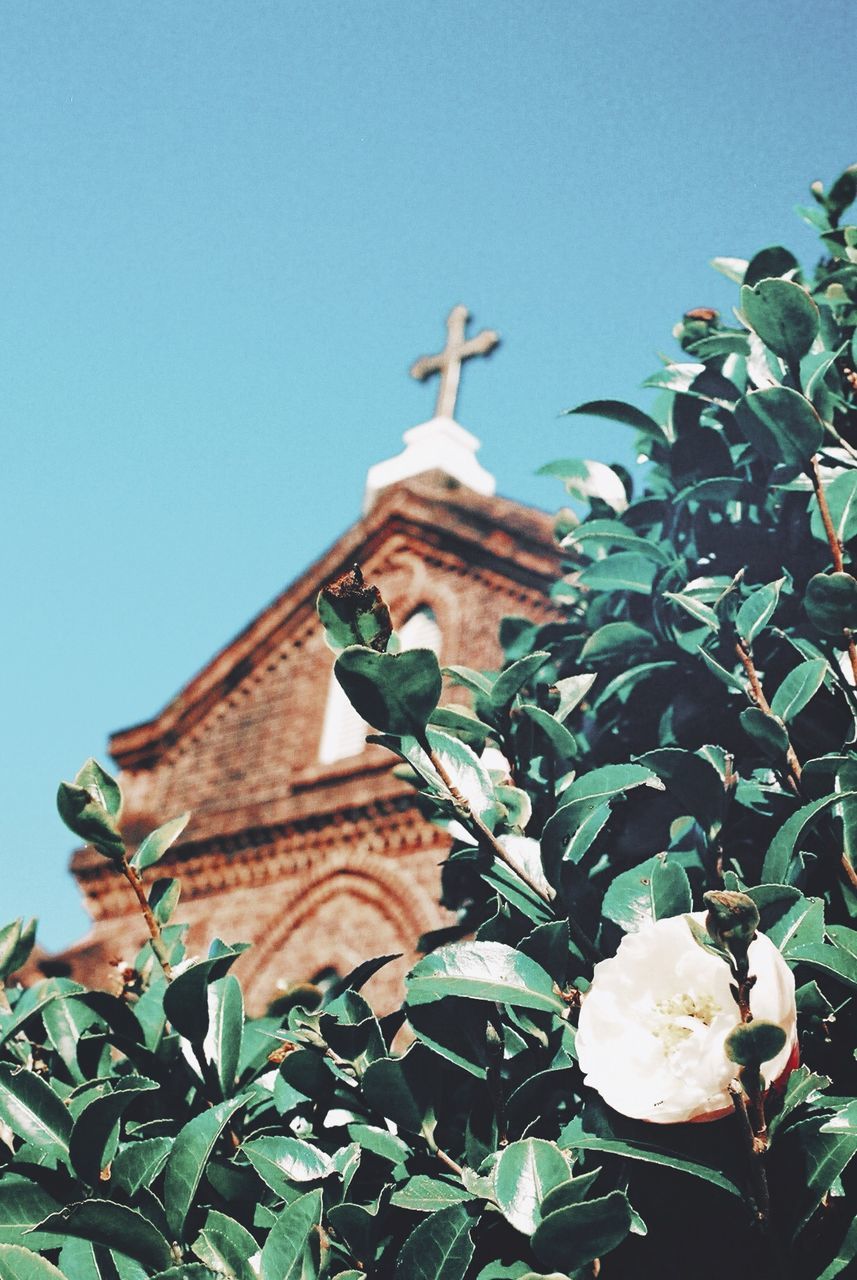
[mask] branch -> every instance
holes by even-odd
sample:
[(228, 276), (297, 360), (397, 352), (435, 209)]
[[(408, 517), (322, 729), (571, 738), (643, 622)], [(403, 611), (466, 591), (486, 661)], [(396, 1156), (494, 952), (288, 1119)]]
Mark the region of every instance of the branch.
[(145, 894), (141, 877), (137, 871), (128, 860), (127, 854), (123, 854), (119, 868), (136, 895), (141, 912), (146, 922), (150, 935), (152, 948), (160, 964), (167, 982), (171, 981), (172, 973), (168, 954), (163, 942), (161, 927), (154, 915)]
[[(750, 696), (755, 705), (766, 715), (781, 723), (774, 715), (765, 695), (751, 654), (739, 639), (735, 645), (735, 651), (743, 666), (748, 679)], [(794, 792), (798, 794), (802, 770), (794, 749), (790, 741), (786, 750), (786, 758), (789, 768), (789, 782)]]
[[(830, 548), (835, 572), (844, 572), (844, 564), (842, 550), (833, 522), (819, 470), (817, 456), (813, 456), (808, 465), (808, 474), (812, 483), (822, 521)], [(846, 631), (849, 657), (855, 683), (857, 685), (857, 646), (850, 631)]]
[[(469, 803), (455, 785), (437, 753), (429, 748), (429, 758), (439, 777), (450, 793), (457, 808), (464, 812), (484, 842), (496, 857), (512, 870), (545, 905), (552, 906), (556, 895), (554, 891), (548, 892), (528, 875), (513, 859), (479, 816), (474, 813)], [(601, 957), (599, 950), (570, 912), (568, 918), (570, 936), (581, 951), (590, 961), (598, 961)]]

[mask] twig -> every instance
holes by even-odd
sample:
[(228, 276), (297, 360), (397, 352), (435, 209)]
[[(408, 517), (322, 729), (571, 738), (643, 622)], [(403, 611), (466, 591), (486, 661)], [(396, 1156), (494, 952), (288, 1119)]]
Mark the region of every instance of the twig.
[[(752, 656), (741, 640), (737, 640), (735, 646), (735, 651), (743, 666), (748, 679), (751, 699), (762, 712), (780, 724), (779, 720), (774, 714), (762, 688)], [(786, 750), (786, 758), (789, 768), (789, 784), (794, 792), (798, 794), (802, 769), (790, 740)]]
[(460, 1178), (463, 1178), (464, 1169), (456, 1162), (443, 1150), (435, 1145), (433, 1149), (436, 1158)]
[[(817, 456), (813, 456), (808, 465), (808, 472), (817, 501), (820, 515), (830, 548), (835, 572), (844, 572), (844, 563), (841, 545), (834, 526), (819, 470)], [(857, 683), (857, 648), (852, 633), (846, 629), (849, 658), (856, 685)]]
[(751, 1192), (757, 1221), (763, 1228), (767, 1228), (770, 1212), (770, 1196), (761, 1150), (756, 1147), (756, 1139), (748, 1112), (745, 1094), (740, 1085), (734, 1083), (729, 1086), (729, 1090), (740, 1129), (742, 1141), (748, 1157), (751, 1183)]
[[(552, 906), (556, 893), (548, 892), (528, 875), (526, 871), (518, 865), (478, 815), (474, 813), (468, 801), (459, 791), (436, 752), (429, 749), (429, 758), (439, 777), (450, 793), (456, 806), (464, 812), (494, 855), (514, 872), (521, 881), (546, 905)], [(602, 957), (596, 946), (570, 912), (568, 918), (570, 937), (590, 961), (597, 961)]]
[(150, 934), (152, 948), (160, 964), (167, 982), (171, 981), (172, 973), (169, 958), (164, 944), (160, 925), (153, 913), (146, 896), (141, 877), (137, 871), (128, 860), (127, 854), (123, 854), (122, 860), (119, 865), (122, 873), (134, 891)]
[(857, 891), (857, 871), (851, 861), (847, 853), (844, 850), (841, 856), (841, 864), (852, 887)]

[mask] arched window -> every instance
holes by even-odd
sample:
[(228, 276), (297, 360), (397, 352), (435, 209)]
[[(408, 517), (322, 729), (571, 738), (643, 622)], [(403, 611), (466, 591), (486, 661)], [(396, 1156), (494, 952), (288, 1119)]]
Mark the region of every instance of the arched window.
[[(319, 763), (328, 764), (360, 754), (364, 748), (368, 727), (351, 705), (335, 676), (331, 673), (319, 751)], [(398, 632), (401, 651), (427, 647), (439, 655), (442, 637), (434, 612), (427, 606), (422, 606), (411, 615)]]

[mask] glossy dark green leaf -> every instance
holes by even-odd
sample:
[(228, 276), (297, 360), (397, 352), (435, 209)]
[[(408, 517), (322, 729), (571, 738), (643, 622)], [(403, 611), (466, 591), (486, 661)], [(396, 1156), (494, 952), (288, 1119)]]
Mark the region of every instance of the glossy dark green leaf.
[(195, 962), (175, 977), (165, 990), (163, 1000), (164, 1011), (175, 1029), (194, 1045), (202, 1046), (209, 1031), (209, 1012), (208, 989), (209, 984), (223, 977), (243, 950), (243, 946), (239, 948), (225, 948), (216, 954)]
[(602, 904), (602, 915), (619, 925), (625, 932), (633, 932), (649, 921), (677, 915), (692, 909), (690, 884), (684, 868), (668, 859), (667, 855), (657, 855), (626, 871), (614, 876), (605, 894)]
[(742, 1066), (760, 1066), (777, 1056), (785, 1046), (787, 1036), (782, 1027), (774, 1023), (756, 1018), (750, 1022), (738, 1024), (724, 1041), (724, 1049), (728, 1058)]
[(550, 657), (547, 651), (537, 651), (512, 663), (497, 678), (490, 693), (490, 703), (495, 712), (503, 712), (522, 688), (532, 680)]
[(168, 1267), (172, 1259), (169, 1243), (153, 1223), (135, 1209), (107, 1200), (94, 1198), (68, 1205), (44, 1220), (38, 1229), (55, 1234), (88, 1240), (127, 1255), (155, 1271)]
[(409, 1236), (396, 1259), (395, 1280), (462, 1280), (475, 1251), (470, 1233), (474, 1220), (463, 1205), (453, 1205), (438, 1211), (422, 1221)]
[(577, 708), (589, 692), (597, 678), (594, 674), (584, 674), (564, 678), (556, 681), (554, 687), (560, 696), (559, 705), (554, 713), (557, 720), (564, 722), (573, 710)]
[(88, 788), (73, 783), (61, 782), (57, 794), (57, 809), (62, 820), (73, 833), (86, 842), (91, 843), (103, 856), (120, 861), (124, 853), (124, 845), (114, 818), (106, 808), (100, 795), (94, 788)]
[(512, 1006), (561, 1013), (566, 1007), (556, 992), (550, 976), (535, 962), (515, 949), (499, 942), (464, 942), (450, 944), (428, 955), (418, 962), (407, 977), (407, 1000), (409, 1004), (421, 1004), (447, 996), (461, 996), (504, 1003)]
[(210, 983), (207, 990), (209, 1025), (203, 1047), (205, 1058), (214, 1065), (222, 1094), (227, 1098), (234, 1088), (241, 1051), (244, 1021), (244, 1006), (241, 985), (234, 975), (229, 974)]
[(614, 1191), (603, 1197), (566, 1206), (547, 1215), (541, 1222), (532, 1238), (533, 1251), (543, 1267), (562, 1268), (562, 1272), (571, 1272), (608, 1253), (625, 1239), (630, 1230), (632, 1221), (630, 1205), (623, 1192)]
[(650, 595), (657, 567), (653, 560), (634, 551), (618, 551), (603, 559), (595, 561), (580, 573), (578, 579), (580, 585), (592, 591), (629, 591), (646, 595)]
[[(836, 536), (843, 547), (857, 535), (857, 471), (852, 470), (838, 473), (834, 478), (825, 484), (825, 496)], [(812, 504), (811, 529), (814, 536), (827, 545), (828, 536), (819, 511), (817, 500), (813, 497)]]
[(549, 745), (549, 752), (561, 763), (569, 762), (578, 755), (578, 747), (575, 738), (561, 722), (544, 709), (531, 704), (521, 703), (518, 709), (521, 715), (525, 716), (542, 731)]
[(669, 564), (671, 557), (669, 550), (662, 544), (640, 536), (620, 521), (605, 519), (588, 520), (575, 528), (563, 539), (562, 546), (566, 548), (583, 548), (590, 554), (600, 549), (617, 548), (624, 552), (632, 552), (659, 565)]
[(819, 1276), (819, 1280), (836, 1280), (836, 1278), (845, 1274), (847, 1269), (857, 1258), (857, 1216), (848, 1227), (841, 1243), (837, 1248), (834, 1257)]
[(616, 471), (602, 462), (575, 458), (559, 460), (538, 468), (537, 474), (557, 476), (562, 479), (570, 496), (584, 502), (598, 499), (619, 515), (627, 508), (627, 497), (624, 484)]
[(599, 417), (622, 423), (657, 439), (663, 439), (663, 430), (656, 420), (635, 406), (622, 401), (612, 400), (598, 400), (585, 403), (562, 412), (567, 415), (578, 415)]
[(663, 592), (663, 597), (681, 609), (695, 620), (708, 628), (711, 632), (716, 634), (720, 628), (720, 622), (717, 615), (713, 609), (696, 596), (683, 592)]
[(746, 645), (751, 645), (773, 616), (778, 604), (781, 590), (785, 579), (781, 578), (756, 589), (744, 601), (738, 611), (735, 621), (736, 632)]
[(756, 253), (746, 265), (745, 274), (736, 281), (752, 287), (764, 279), (785, 276), (799, 269), (799, 263), (793, 254), (781, 245), (767, 247)]
[[(0, 1247), (0, 1277), (4, 1280), (67, 1280), (66, 1275), (45, 1258), (25, 1247), (17, 1245), (2, 1243)], [(67, 1279), (74, 1280), (74, 1276)]]
[(570, 1179), (571, 1171), (567, 1156), (552, 1142), (538, 1138), (527, 1138), (520, 1141), (509, 1143), (500, 1153), (493, 1170), (493, 1185), (496, 1201), (508, 1222), (519, 1231), (528, 1236), (532, 1235), (541, 1220), (541, 1204), (547, 1193)]
[(820, 816), (834, 805), (857, 798), (857, 790), (828, 795), (804, 805), (787, 819), (773, 838), (766, 853), (762, 869), (761, 880), (766, 883), (786, 883), (792, 858), (799, 849), (801, 840), (810, 830)]
[(735, 407), (735, 419), (743, 435), (762, 455), (775, 461), (800, 466), (805, 465), (821, 446), (824, 436), (824, 430), (821, 420), (813, 407), (801, 394), (786, 387), (772, 387), (748, 393)]
[(6, 1171), (0, 1181), (0, 1244), (22, 1244), (29, 1248), (44, 1249), (55, 1247), (60, 1243), (60, 1237), (45, 1233), (35, 1233), (30, 1230), (59, 1208), (57, 1201), (40, 1185), (29, 1178)]
[(186, 812), (162, 825), (148, 835), (141, 843), (131, 859), (131, 864), (141, 871), (158, 862), (183, 832), (190, 818), (190, 813)]
[(629, 664), (634, 658), (651, 650), (655, 644), (655, 639), (650, 632), (631, 622), (609, 622), (596, 629), (585, 642), (580, 655), (581, 663), (622, 660)]
[(819, 309), (805, 289), (791, 281), (775, 278), (760, 279), (754, 286), (744, 285), (741, 290), (741, 307), (745, 318), (761, 339), (771, 350), (793, 365), (810, 349), (819, 329)]
[(165, 1136), (158, 1136), (130, 1141), (120, 1149), (113, 1161), (111, 1169), (111, 1184), (120, 1187), (129, 1195), (133, 1196), (141, 1187), (151, 1185), (163, 1167), (172, 1146), (172, 1139)]
[(369, 1066), (363, 1076), (362, 1085), (365, 1098), (380, 1114), (394, 1122), (398, 1129), (417, 1134), (423, 1132), (433, 1101), (433, 1090), (437, 1065), (432, 1056), (422, 1045), (412, 1045), (401, 1057), (380, 1059)]
[(246, 1101), (242, 1098), (228, 1100), (208, 1109), (185, 1124), (179, 1132), (167, 1161), (164, 1176), (164, 1196), (168, 1222), (176, 1238), (182, 1239), (186, 1218), (192, 1206), (207, 1163), (222, 1132), (232, 1116)]
[(391, 1203), (397, 1207), (420, 1213), (431, 1213), (458, 1203), (462, 1203), (473, 1199), (473, 1195), (459, 1183), (422, 1174), (418, 1174), (411, 1177), (391, 1195)]
[(836, 979), (852, 989), (857, 991), (857, 957), (846, 949), (824, 943), (809, 943), (792, 946), (788, 957), (793, 964), (803, 964), (829, 977)]
[(743, 1201), (745, 1192), (718, 1169), (697, 1161), (688, 1160), (683, 1156), (653, 1142), (649, 1143), (604, 1137), (585, 1131), (580, 1119), (576, 1118), (566, 1125), (560, 1134), (559, 1143), (563, 1148), (598, 1152), (617, 1155), (634, 1160), (661, 1165), (709, 1182)]
[(142, 1093), (159, 1089), (158, 1084), (152, 1080), (134, 1076), (129, 1076), (116, 1079), (111, 1091), (94, 1099), (78, 1113), (70, 1136), (69, 1153), (73, 1167), (83, 1182), (97, 1187), (102, 1169), (111, 1162), (116, 1151), (118, 1140), (118, 1122), (126, 1110)]
[(87, 789), (112, 818), (119, 818), (122, 806), (122, 796), (118, 782), (98, 761), (90, 757), (79, 770), (74, 779), (74, 785)]
[(334, 668), (335, 675), (359, 715), (383, 733), (423, 735), (426, 725), (440, 698), (442, 687), (441, 674), (436, 655), (430, 649), (414, 649), (395, 654), (378, 653), (371, 649), (352, 646), (339, 655)]
[[(478, 817), (491, 829), (495, 826), (499, 811), (491, 776), (474, 751), (463, 742), (449, 734), (429, 727), (426, 732), (427, 743), (450, 778), (453, 785), (466, 801), (471, 812)], [(428, 763), (422, 754), (422, 764), (426, 776), (435, 780), (436, 787), (445, 797), (450, 795), (445, 783), (439, 780), (432, 764)]]
[(19, 918), (0, 929), (0, 981), (4, 981), (26, 962), (35, 941), (36, 922), (33, 918), (25, 924), (23, 918)]
[(98, 1015), (91, 1009), (76, 1000), (61, 997), (50, 1001), (43, 1007), (41, 1015), (47, 1036), (50, 1042), (61, 1056), (73, 1080), (77, 1083), (83, 1082), (84, 1075), (78, 1061), (78, 1046), (81, 1034), (98, 1021)]
[(845, 629), (857, 630), (857, 579), (845, 572), (815, 574), (807, 585), (804, 597), (804, 605), (807, 615), (823, 635), (840, 636)]
[(744, 709), (740, 714), (739, 720), (743, 729), (757, 744), (766, 758), (775, 761), (782, 760), (790, 746), (788, 734), (784, 726), (778, 719), (756, 707)]
[(25, 1141), (62, 1156), (67, 1155), (72, 1128), (71, 1116), (61, 1100), (42, 1077), (24, 1067), (15, 1068), (6, 1063), (0, 1063), (0, 1116), (15, 1134)]
[(260, 1272), (261, 1280), (315, 1280), (319, 1249), (319, 1231), (322, 1209), (322, 1191), (316, 1190), (304, 1195), (290, 1204), (280, 1213), (270, 1231), (261, 1251)]
[(775, 716), (787, 723), (800, 713), (809, 703), (821, 686), (829, 669), (829, 665), (824, 658), (806, 660), (793, 669), (784, 679), (776, 691), (771, 701), (771, 709)]
[(88, 1240), (66, 1237), (58, 1258), (60, 1269), (73, 1280), (147, 1280), (151, 1274), (137, 1261), (124, 1254)]
[(325, 1177), (331, 1172), (331, 1161), (328, 1155), (308, 1142), (292, 1137), (271, 1135), (258, 1138), (243, 1143), (241, 1150), (266, 1184), (280, 1196), (287, 1198), (290, 1184), (316, 1181)]
[(209, 1210), (199, 1235), (193, 1243), (192, 1250), (200, 1260), (214, 1271), (235, 1280), (255, 1280), (256, 1273), (248, 1261), (259, 1251), (256, 1240), (243, 1226), (232, 1218), (216, 1210)]
[(476, 1001), (450, 997), (428, 1003), (409, 1006), (408, 1021), (420, 1043), (479, 1079), (484, 1079), (487, 1073), (488, 1054), (486, 1041), (487, 1011), (491, 1006)]

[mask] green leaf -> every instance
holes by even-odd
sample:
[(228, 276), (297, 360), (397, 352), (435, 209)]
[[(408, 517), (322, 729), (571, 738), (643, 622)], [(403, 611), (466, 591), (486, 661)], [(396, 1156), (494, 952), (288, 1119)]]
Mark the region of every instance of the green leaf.
[(777, 1056), (786, 1044), (786, 1032), (777, 1024), (759, 1019), (755, 1019), (748, 1023), (739, 1023), (725, 1039), (724, 1048), (728, 1058), (742, 1066), (759, 1066)]
[(261, 1280), (315, 1280), (317, 1273), (316, 1267), (319, 1254), (319, 1231), (322, 1209), (322, 1195), (320, 1190), (313, 1190), (294, 1201), (281, 1212), (269, 1233), (261, 1252), (260, 1272)]
[(494, 1001), (517, 1007), (560, 1013), (566, 1009), (549, 975), (535, 962), (512, 947), (498, 942), (461, 942), (442, 947), (420, 960), (407, 977), (407, 1001), (411, 1004), (421, 1004), (447, 996), (457, 996)]
[(244, 1007), (241, 985), (234, 975), (228, 974), (208, 984), (207, 992), (209, 1026), (203, 1045), (203, 1052), (206, 1060), (214, 1064), (222, 1094), (226, 1098), (233, 1090), (240, 1060), (244, 1021)]
[(536, 474), (558, 476), (564, 481), (566, 490), (573, 498), (583, 501), (598, 499), (620, 515), (627, 507), (628, 503), (624, 484), (616, 471), (602, 462), (582, 459), (564, 459), (540, 467)]
[(722, 666), (700, 646), (696, 650), (698, 655), (712, 674), (726, 686), (742, 694), (746, 694), (747, 690), (741, 680), (732, 670), (728, 670)]
[[(439, 759), (456, 789), (466, 800), (471, 812), (491, 829), (495, 826), (500, 811), (496, 800), (494, 788), (489, 772), (472, 749), (458, 739), (440, 730), (429, 728), (426, 732), (427, 745)], [(409, 757), (423, 775), (433, 781), (437, 789), (446, 797), (451, 797), (445, 783), (441, 780), (432, 763), (424, 757), (417, 759), (408, 751)], [(417, 753), (422, 754), (422, 748), (417, 747)]]
[(82, 1181), (94, 1187), (98, 1185), (102, 1169), (112, 1161), (118, 1142), (118, 1122), (125, 1111), (140, 1094), (160, 1088), (155, 1081), (141, 1077), (130, 1076), (117, 1078), (113, 1083), (112, 1091), (94, 1099), (78, 1113), (70, 1136), (69, 1153), (72, 1164)]
[(751, 392), (739, 401), (735, 409), (735, 419), (743, 435), (764, 456), (775, 461), (798, 466), (804, 466), (821, 446), (824, 438), (824, 427), (814, 408), (801, 394), (789, 388), (778, 386)]
[(184, 830), (190, 818), (190, 813), (186, 812), (159, 827), (144, 839), (131, 859), (131, 863), (137, 870), (141, 871), (158, 862), (164, 854), (178, 838)]
[(161, 878), (153, 881), (148, 897), (149, 904), (156, 919), (161, 926), (169, 924), (178, 904), (181, 893), (181, 885), (179, 879)]
[(566, 1125), (560, 1134), (559, 1143), (563, 1148), (600, 1152), (664, 1166), (709, 1182), (743, 1201), (745, 1196), (742, 1188), (725, 1176), (719, 1169), (691, 1160), (653, 1143), (601, 1137), (585, 1131), (578, 1117)]
[(619, 547), (626, 552), (633, 552), (660, 565), (670, 564), (671, 557), (670, 552), (661, 544), (636, 534), (620, 521), (605, 519), (595, 519), (586, 521), (571, 531), (562, 541), (561, 545), (565, 548), (576, 548), (583, 547), (588, 550), (594, 543), (595, 549)]
[(647, 922), (684, 913), (692, 909), (690, 885), (685, 870), (679, 864), (668, 861), (667, 856), (662, 854), (646, 860), (637, 866), (614, 876), (603, 899), (602, 914), (626, 932), (634, 932)]
[(623, 1192), (614, 1191), (603, 1197), (566, 1206), (547, 1215), (538, 1227), (532, 1238), (533, 1251), (541, 1264), (568, 1273), (609, 1252), (624, 1240), (630, 1231), (632, 1219), (630, 1205)]
[(113, 816), (105, 808), (99, 793), (94, 789), (89, 789), (73, 783), (61, 782), (57, 794), (57, 809), (62, 820), (73, 833), (86, 842), (92, 843), (98, 852), (112, 860), (121, 860), (124, 853), (124, 844)]
[(552, 753), (560, 763), (564, 763), (573, 760), (578, 754), (578, 746), (573, 734), (558, 720), (547, 711), (535, 705), (521, 703), (519, 709), (520, 713), (528, 718), (541, 730), (548, 741)]
[(599, 400), (587, 402), (575, 407), (563, 411), (564, 415), (582, 415), (598, 417), (622, 423), (657, 439), (663, 439), (664, 431), (655, 420), (637, 407), (622, 401), (612, 400)]
[(400, 735), (413, 734), (422, 741), (428, 720), (438, 703), (442, 690), (442, 679), (436, 655), (429, 649), (412, 649), (397, 654), (377, 653), (369, 648), (352, 647), (342, 651), (334, 666), (335, 675), (355, 709), (362, 718), (382, 732)]
[(399, 1280), (462, 1280), (474, 1253), (474, 1246), (470, 1234), (473, 1220), (464, 1205), (453, 1205), (438, 1211), (422, 1221), (411, 1233), (400, 1251), (396, 1261), (395, 1277)]
[(834, 1257), (819, 1277), (819, 1280), (832, 1280), (841, 1275), (850, 1264), (857, 1256), (857, 1217), (855, 1217), (848, 1228), (844, 1238), (838, 1247)]
[(554, 1143), (538, 1138), (527, 1138), (510, 1144), (502, 1149), (493, 1170), (493, 1184), (496, 1201), (508, 1222), (519, 1231), (528, 1236), (532, 1235), (541, 1220), (541, 1204), (546, 1194), (570, 1179), (570, 1166), (567, 1158)]
[(490, 694), (490, 704), (493, 710), (498, 713), (505, 711), (519, 692), (545, 664), (550, 657), (548, 651), (537, 651), (512, 663), (497, 677)]
[(597, 678), (595, 674), (584, 674), (557, 680), (554, 687), (560, 696), (560, 703), (553, 715), (560, 722), (564, 722), (572, 711), (583, 701)]
[(74, 785), (89, 790), (95, 799), (112, 818), (118, 818), (122, 807), (122, 796), (118, 782), (95, 759), (90, 757), (79, 770), (74, 779)]
[(745, 275), (736, 282), (751, 286), (756, 285), (760, 280), (783, 276), (798, 270), (800, 265), (794, 255), (787, 249), (782, 246), (770, 246), (756, 253), (746, 266)]
[(164, 992), (163, 1003), (164, 1012), (176, 1030), (192, 1044), (201, 1047), (209, 1031), (209, 1016), (208, 985), (223, 976), (246, 947), (243, 943), (235, 947), (226, 947), (205, 959), (196, 962), (175, 977)]
[(325, 1177), (331, 1172), (331, 1159), (327, 1154), (307, 1142), (293, 1137), (265, 1136), (243, 1143), (241, 1150), (263, 1180), (279, 1197), (288, 1198), (291, 1184), (316, 1181)]
[(74, 1280), (145, 1280), (152, 1274), (137, 1261), (123, 1254), (87, 1240), (66, 1237), (59, 1254), (58, 1262), (61, 1270)]
[(741, 289), (741, 309), (749, 325), (769, 348), (793, 366), (811, 347), (819, 330), (819, 310), (809, 294), (799, 285), (783, 279), (769, 278), (760, 280), (753, 286), (744, 285)]
[(784, 757), (790, 745), (788, 734), (781, 721), (756, 707), (743, 709), (738, 718), (744, 731), (757, 742), (766, 758), (776, 762)]
[(829, 669), (826, 659), (810, 659), (796, 666), (784, 679), (776, 691), (771, 701), (771, 709), (775, 716), (787, 723), (800, 713), (808, 704), (821, 686)]
[(488, 1005), (475, 1001), (463, 1001), (456, 996), (408, 1008), (408, 1021), (418, 1040), (432, 1050), (477, 1078), (486, 1078), (488, 1058), (486, 1035)]
[(696, 620), (707, 627), (715, 634), (720, 630), (720, 623), (716, 613), (712, 608), (696, 597), (687, 593), (663, 592), (663, 597), (678, 606)]
[(474, 1196), (460, 1184), (422, 1174), (412, 1176), (391, 1196), (390, 1203), (397, 1207), (420, 1213), (431, 1213), (458, 1203), (472, 1200)]
[(379, 652), (385, 651), (392, 633), (392, 624), (389, 611), (377, 587), (365, 584), (360, 567), (355, 566), (323, 587), (317, 598), (316, 608), (325, 631), (325, 638), (332, 649), (337, 652), (351, 645), (362, 645)]
[(823, 943), (808, 943), (793, 946), (789, 953), (789, 961), (794, 964), (801, 963), (841, 982), (853, 989), (857, 990), (857, 958), (847, 950)]
[(132, 1257), (155, 1272), (168, 1267), (172, 1258), (169, 1244), (161, 1232), (141, 1213), (134, 1209), (108, 1200), (89, 1199), (68, 1205), (39, 1223), (39, 1230), (87, 1240)]
[(113, 1161), (111, 1169), (111, 1184), (121, 1188), (132, 1197), (142, 1187), (151, 1185), (162, 1169), (172, 1146), (172, 1139), (165, 1136), (130, 1141), (121, 1148)]
[(370, 1065), (365, 1072), (362, 1081), (363, 1092), (367, 1101), (400, 1129), (419, 1134), (423, 1132), (432, 1107), (432, 1092), (436, 1067), (429, 1052), (419, 1045), (412, 1045), (406, 1053), (396, 1058), (381, 1058)]
[(798, 1139), (798, 1150), (793, 1157), (803, 1160), (803, 1184), (806, 1188), (807, 1198), (801, 1205), (794, 1207), (790, 1220), (795, 1223), (793, 1236), (797, 1235), (835, 1183), (857, 1151), (857, 1107), (852, 1099), (848, 1104), (831, 1116), (826, 1116), (820, 1126), (816, 1117), (793, 1125), (789, 1132), (789, 1139)]
[(579, 574), (578, 581), (580, 585), (590, 590), (605, 591), (629, 591), (646, 595), (650, 595), (657, 567), (651, 558), (643, 556), (635, 552), (619, 551), (603, 559), (595, 561)]
[(61, 1242), (59, 1237), (43, 1233), (35, 1233), (31, 1230), (59, 1207), (56, 1201), (41, 1185), (17, 1174), (6, 1171), (0, 1182), (0, 1244), (21, 1244), (25, 1242), (27, 1246), (44, 1249), (57, 1247)]
[(650, 632), (633, 623), (627, 622), (609, 622), (598, 628), (590, 635), (583, 646), (580, 656), (580, 663), (609, 661), (615, 659), (630, 663), (634, 657), (645, 653), (654, 647), (655, 639)]
[(0, 929), (0, 981), (4, 981), (26, 962), (35, 941), (36, 921), (32, 918), (25, 926), (22, 917)]
[(239, 1222), (216, 1210), (209, 1210), (202, 1229), (192, 1246), (193, 1251), (200, 1260), (214, 1271), (237, 1280), (255, 1280), (255, 1273), (249, 1262), (259, 1249), (255, 1239)]
[[(845, 545), (857, 535), (857, 471), (849, 470), (838, 474), (823, 487), (836, 535), (841, 544)], [(814, 536), (826, 544), (828, 540), (826, 531), (820, 513), (815, 495), (811, 500), (811, 529)]]
[(217, 1141), (232, 1115), (246, 1102), (244, 1098), (226, 1100), (195, 1117), (184, 1125), (176, 1139), (166, 1165), (164, 1177), (164, 1195), (167, 1218), (171, 1230), (177, 1239), (182, 1239), (186, 1218), (192, 1206), (206, 1166)]
[(45, 1080), (35, 1073), (24, 1068), (14, 1068), (5, 1063), (0, 1063), (0, 1116), (18, 1137), (47, 1151), (66, 1157), (72, 1129), (72, 1119), (67, 1109)]
[(786, 1120), (793, 1117), (797, 1110), (821, 1099), (831, 1082), (829, 1078), (814, 1073), (805, 1065), (801, 1065), (792, 1071), (789, 1077), (781, 1109), (770, 1122), (769, 1131), (772, 1140), (776, 1137), (777, 1131), (782, 1128)]
[(750, 646), (772, 617), (779, 601), (780, 591), (786, 579), (782, 578), (757, 589), (744, 601), (738, 611), (735, 621), (736, 631), (746, 646)]
[(766, 853), (762, 869), (761, 878), (764, 883), (786, 883), (792, 858), (801, 841), (821, 814), (833, 806), (846, 800), (857, 798), (857, 790), (828, 795), (803, 806), (789, 817), (773, 838)]
[(804, 597), (804, 606), (808, 616), (819, 631), (824, 635), (841, 636), (844, 629), (857, 630), (857, 579), (847, 572), (834, 572), (814, 574), (807, 585)]
[(0, 1244), (0, 1277), (4, 1280), (66, 1280), (64, 1274), (48, 1260), (22, 1246), (7, 1244)]

